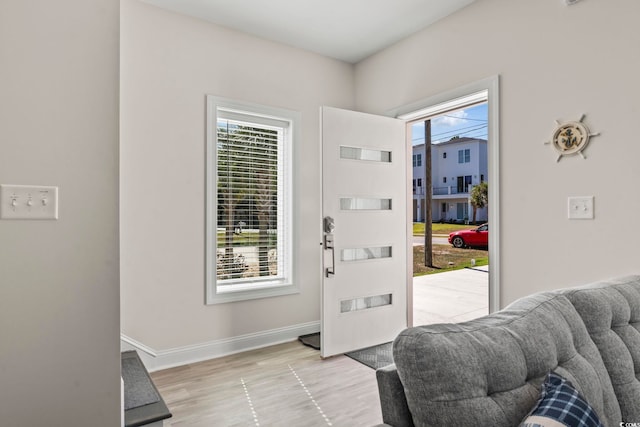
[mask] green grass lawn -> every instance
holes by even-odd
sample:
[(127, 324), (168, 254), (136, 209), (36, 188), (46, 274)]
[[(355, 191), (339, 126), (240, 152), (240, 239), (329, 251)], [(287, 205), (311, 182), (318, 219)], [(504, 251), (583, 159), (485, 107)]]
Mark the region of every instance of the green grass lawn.
[[(450, 224), (445, 223), (433, 223), (432, 226), (433, 234), (448, 234), (455, 231), (475, 228), (481, 225)], [(424, 235), (425, 229), (425, 223), (413, 223), (413, 235)]]
[[(256, 231), (252, 231), (244, 230), (239, 234), (233, 234), (233, 246), (259, 246), (259, 233)], [(226, 236), (224, 231), (217, 231), (217, 244), (218, 248), (225, 247), (226, 242), (225, 239)], [(269, 245), (274, 247), (277, 242), (277, 235), (273, 234), (269, 234)]]
[(419, 276), (427, 274), (434, 274), (449, 271), (457, 270), (473, 266), (471, 260), (475, 259), (475, 266), (481, 266), (488, 265), (488, 251), (476, 249), (461, 249), (455, 248), (449, 245), (433, 245), (433, 260), (434, 268), (424, 266), (424, 246), (415, 246), (413, 249), (413, 257), (414, 261), (413, 266), (414, 276)]

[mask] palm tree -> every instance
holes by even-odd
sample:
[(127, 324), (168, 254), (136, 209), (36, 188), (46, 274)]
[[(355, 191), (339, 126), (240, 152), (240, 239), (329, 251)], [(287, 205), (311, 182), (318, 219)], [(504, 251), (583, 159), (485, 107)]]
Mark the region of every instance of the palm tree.
[(473, 208), (473, 216), (472, 221), (475, 225), (476, 221), (476, 217), (477, 209), (481, 209), (488, 205), (488, 186), (487, 182), (481, 182), (481, 183), (473, 187), (470, 196), (470, 202)]

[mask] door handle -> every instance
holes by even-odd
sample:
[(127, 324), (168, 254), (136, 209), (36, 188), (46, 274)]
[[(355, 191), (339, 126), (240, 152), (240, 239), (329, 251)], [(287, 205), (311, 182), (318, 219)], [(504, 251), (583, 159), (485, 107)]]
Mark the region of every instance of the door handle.
[(324, 244), (325, 250), (331, 250), (331, 255), (332, 263), (331, 267), (325, 267), (325, 277), (329, 277), (335, 274), (335, 254), (333, 234), (325, 234), (324, 239)]
[(328, 216), (325, 216), (323, 220), (324, 232), (328, 234), (332, 234), (335, 228), (335, 221), (332, 217)]
[(325, 234), (324, 237), (324, 246), (325, 250), (331, 250), (331, 255), (332, 263), (331, 267), (325, 267), (325, 277), (329, 277), (335, 274), (335, 256), (334, 245), (333, 232), (335, 228), (335, 222), (333, 218), (329, 216), (325, 216), (323, 220), (323, 226)]

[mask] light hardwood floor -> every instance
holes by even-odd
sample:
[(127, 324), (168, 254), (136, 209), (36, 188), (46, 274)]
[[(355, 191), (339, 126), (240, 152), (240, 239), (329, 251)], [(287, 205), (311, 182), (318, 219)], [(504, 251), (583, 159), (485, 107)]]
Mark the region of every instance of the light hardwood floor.
[[(372, 426), (382, 422), (380, 406), (374, 370), (343, 356), (322, 360), (318, 352), (297, 342), (298, 341), (152, 373), (152, 377), (174, 417), (165, 422), (165, 427), (178, 426), (212, 427), (269, 426), (303, 427), (326, 426), (342, 426), (347, 427)], [(421, 324), (463, 321), (486, 314), (488, 310), (488, 276), (486, 272), (471, 270), (461, 270), (457, 272), (414, 278), (414, 323)]]
[(151, 376), (173, 415), (171, 419), (165, 421), (165, 427), (172, 426), (230, 427), (241, 426), (283, 426), (308, 427), (320, 426), (369, 427), (382, 422), (380, 406), (374, 370), (345, 356), (340, 356), (323, 360), (319, 357), (319, 352), (296, 341), (212, 360), (155, 372)]

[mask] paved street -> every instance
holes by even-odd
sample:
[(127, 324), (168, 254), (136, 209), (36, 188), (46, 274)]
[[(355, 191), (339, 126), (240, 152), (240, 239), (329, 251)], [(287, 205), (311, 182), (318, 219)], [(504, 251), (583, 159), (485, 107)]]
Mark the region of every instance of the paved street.
[[(432, 240), (433, 244), (448, 245), (448, 236), (446, 235), (433, 235)], [(413, 236), (413, 246), (419, 246), (424, 245), (424, 236)]]

